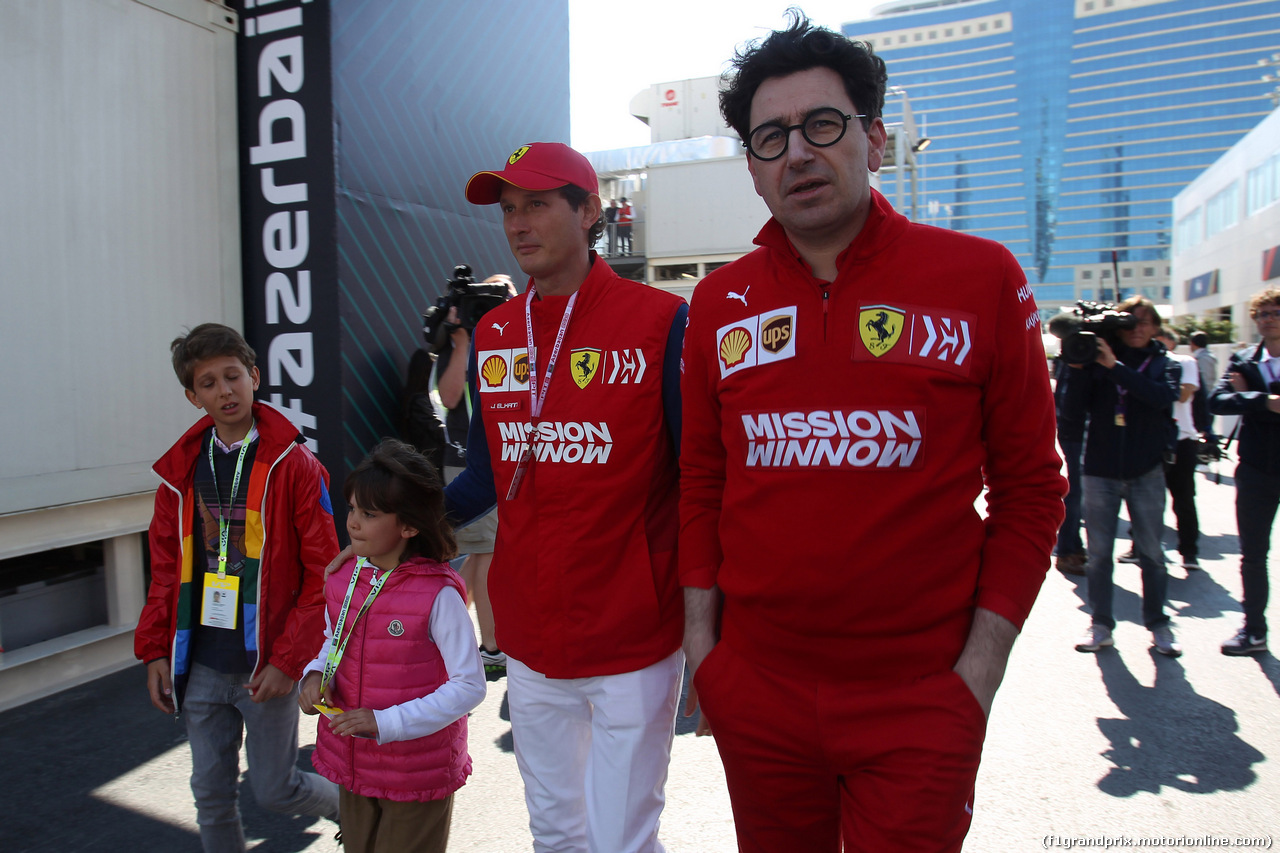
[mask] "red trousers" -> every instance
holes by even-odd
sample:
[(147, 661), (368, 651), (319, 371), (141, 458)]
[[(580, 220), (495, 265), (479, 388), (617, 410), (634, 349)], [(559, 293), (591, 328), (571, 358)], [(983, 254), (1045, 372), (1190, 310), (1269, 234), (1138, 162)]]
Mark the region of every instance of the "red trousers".
[(966, 684), (952, 670), (900, 682), (859, 682), (832, 678), (819, 684), (754, 666), (721, 641), (699, 668), (695, 681), (701, 707), (712, 727), (725, 769), (740, 850), (755, 853), (840, 853), (949, 853), (960, 850), (971, 821), (974, 784), (979, 765), (986, 723), (984, 713)]

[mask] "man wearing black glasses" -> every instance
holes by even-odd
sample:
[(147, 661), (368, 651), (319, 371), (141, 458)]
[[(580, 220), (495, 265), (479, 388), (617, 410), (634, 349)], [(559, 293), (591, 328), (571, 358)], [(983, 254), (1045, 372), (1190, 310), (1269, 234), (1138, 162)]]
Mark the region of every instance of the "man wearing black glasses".
[[(886, 66), (866, 47), (796, 17), (791, 26), (738, 53), (721, 99), (722, 114), (744, 141), (748, 171), (773, 215), (755, 240), (761, 248), (705, 278), (693, 295), (684, 353), (680, 563), (686, 603), (685, 647), (703, 712), (701, 727), (715, 730), (743, 851), (956, 851), (968, 830), (986, 719), (1012, 643), (1040, 588), (1063, 511), (1065, 485), (1054, 443), (1054, 411), (1036, 307), (1016, 259), (996, 243), (910, 223), (870, 187), (869, 173), (881, 166), (888, 136), (882, 119)], [(985, 515), (974, 508), (985, 483), (989, 487)]]
[(1252, 296), (1249, 309), (1262, 339), (1258, 346), (1235, 353), (1210, 396), (1209, 407), (1214, 414), (1241, 416), (1238, 451), (1240, 461), (1236, 471), (1237, 500), (1236, 509), (1241, 556), (1244, 624), (1237, 634), (1221, 645), (1222, 654), (1237, 656), (1267, 653), (1268, 648), (1265, 612), (1269, 599), (1268, 558), (1272, 527), (1280, 500), (1280, 305), (1280, 288), (1270, 287)]

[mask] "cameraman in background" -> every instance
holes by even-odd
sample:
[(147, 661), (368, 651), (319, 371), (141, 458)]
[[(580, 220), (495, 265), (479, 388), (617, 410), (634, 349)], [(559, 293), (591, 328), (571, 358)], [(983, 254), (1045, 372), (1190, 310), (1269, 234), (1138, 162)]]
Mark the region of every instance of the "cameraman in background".
[(1165, 502), (1164, 452), (1174, 444), (1173, 402), (1179, 397), (1181, 366), (1166, 357), (1164, 346), (1153, 340), (1162, 323), (1150, 300), (1134, 296), (1117, 306), (1122, 315), (1118, 326), (1096, 336), (1096, 355), (1091, 363), (1071, 364), (1062, 399), (1067, 417), (1089, 421), (1084, 457), (1084, 518), (1088, 555), (1087, 576), (1092, 625), (1074, 648), (1083, 653), (1113, 645), (1113, 554), (1121, 499), (1127, 502), (1143, 584), (1143, 623), (1152, 632), (1152, 644), (1159, 653), (1175, 657), (1181, 654), (1165, 610), (1168, 577), (1161, 543)]
[(1268, 652), (1265, 612), (1269, 598), (1268, 557), (1272, 527), (1280, 500), (1280, 288), (1268, 287), (1250, 298), (1249, 309), (1262, 340), (1258, 345), (1233, 354), (1227, 368), (1210, 395), (1209, 408), (1213, 414), (1241, 416), (1238, 450), (1239, 463), (1235, 475), (1237, 494), (1236, 511), (1241, 557), (1244, 625), (1235, 636), (1222, 644), (1221, 653), (1235, 657)]
[[(470, 316), (465, 302), (446, 296), (438, 307), (448, 306), (443, 326), (448, 336), (435, 335), (440, 344), (436, 353), (435, 376), (440, 399), (447, 411), (445, 426), (448, 442), (445, 452), (443, 476), (447, 484), (466, 467), (465, 451), (470, 420), (466, 394), (466, 373), (471, 334), (478, 317)], [(494, 619), (487, 588), (488, 576), (496, 539), (497, 513), (496, 508), (466, 527), (455, 530), (458, 552), (467, 556), (459, 571), (475, 604), (481, 639), (480, 652), (487, 679), (492, 681), (506, 674), (506, 655), (498, 648), (495, 636)], [(468, 288), (475, 289), (469, 268), (459, 267), (450, 283), (450, 294), (465, 293)], [(504, 274), (494, 274), (480, 285), (501, 285), (505, 294), (499, 303), (517, 295), (511, 278)], [(495, 293), (499, 288), (488, 287)]]
[(1199, 530), (1198, 513), (1195, 501), (1195, 473), (1201, 441), (1201, 430), (1193, 410), (1195, 399), (1199, 398), (1203, 407), (1205, 398), (1200, 388), (1199, 370), (1194, 358), (1176, 353), (1178, 341), (1176, 333), (1168, 329), (1162, 329), (1156, 338), (1166, 349), (1166, 356), (1179, 364), (1180, 372), (1180, 391), (1173, 410), (1177, 431), (1175, 447), (1166, 457), (1165, 468), (1166, 481), (1174, 511), (1179, 550), (1183, 568), (1188, 571), (1199, 570), (1198, 556)]

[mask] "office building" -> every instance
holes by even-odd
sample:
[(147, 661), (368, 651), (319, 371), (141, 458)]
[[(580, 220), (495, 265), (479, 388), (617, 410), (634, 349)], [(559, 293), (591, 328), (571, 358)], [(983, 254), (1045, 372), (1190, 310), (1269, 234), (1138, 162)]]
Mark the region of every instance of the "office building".
[[(1273, 109), (1259, 65), (1280, 46), (1280, 0), (1229, 2), (1181, 0), (904, 0), (879, 6), (871, 19), (844, 25), (846, 35), (871, 42), (888, 64), (891, 93), (886, 102), (886, 122), (900, 121), (907, 107), (930, 146), (920, 157), (918, 196), (921, 221), (997, 240), (1010, 248), (1023, 266), (1044, 312), (1077, 299), (1115, 299), (1137, 292), (1163, 304), (1171, 301), (1172, 198), (1260, 122)], [(884, 192), (893, 199), (900, 174), (884, 176)]]

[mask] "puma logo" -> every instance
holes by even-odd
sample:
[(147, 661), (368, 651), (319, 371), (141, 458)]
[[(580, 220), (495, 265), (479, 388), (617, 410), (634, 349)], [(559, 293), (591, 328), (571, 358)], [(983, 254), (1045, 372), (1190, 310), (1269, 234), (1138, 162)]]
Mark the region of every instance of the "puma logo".
[(726, 294), (726, 298), (739, 300), (743, 303), (744, 307), (748, 307), (747, 299), (746, 296), (750, 289), (749, 285), (742, 294), (739, 294), (731, 291)]
[(504, 333), (505, 327), (507, 325), (509, 325), (510, 321), (501, 325), (495, 322), (494, 321), (491, 325), (492, 328), (498, 331), (500, 335)]

